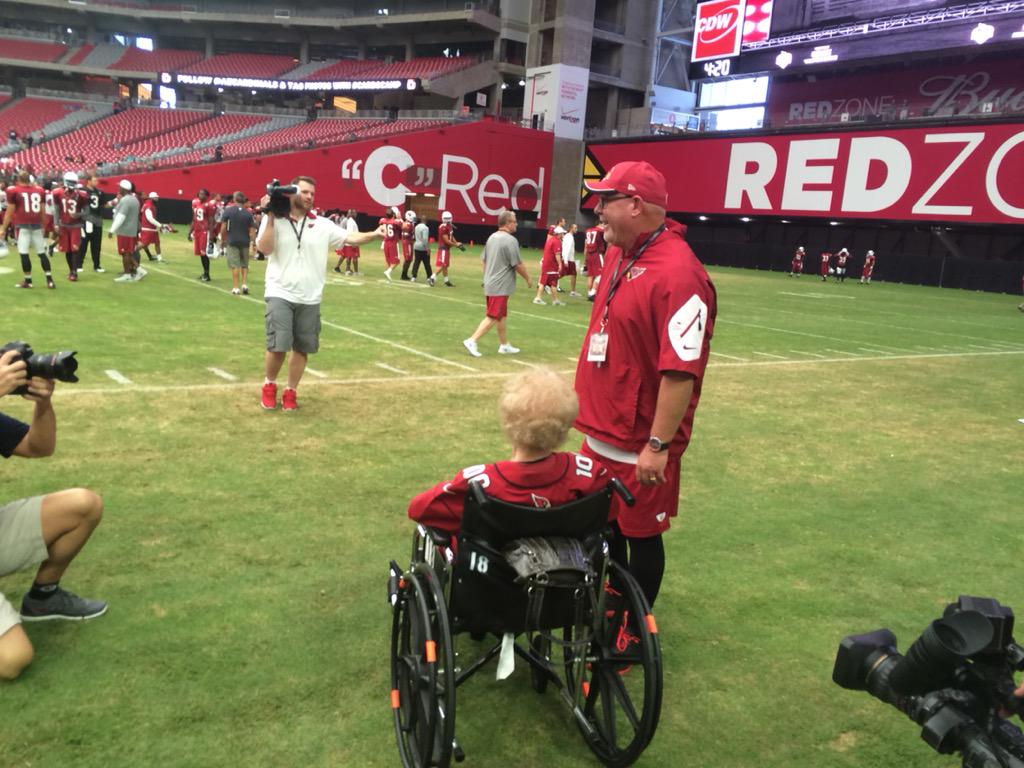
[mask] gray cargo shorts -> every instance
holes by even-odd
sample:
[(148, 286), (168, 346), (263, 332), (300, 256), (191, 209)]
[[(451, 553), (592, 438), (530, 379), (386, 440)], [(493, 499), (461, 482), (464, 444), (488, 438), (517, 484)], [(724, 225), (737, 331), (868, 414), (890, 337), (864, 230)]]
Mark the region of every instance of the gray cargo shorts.
[(248, 245), (242, 246), (228, 244), (226, 247), (226, 258), (229, 269), (247, 269), (249, 260), (249, 249)]
[(317, 352), (319, 347), (319, 337), (321, 329), (320, 304), (310, 305), (293, 303), (279, 297), (266, 297), (265, 301), (266, 307), (265, 315), (267, 344), (267, 352), (285, 352), (293, 350), (308, 354)]
[[(41, 513), (42, 495), (11, 502), (0, 506), (0, 575), (5, 575), (40, 563), (47, 559), (48, 553), (41, 529)], [(13, 626), (21, 622), (19, 613), (0, 593), (0, 637)]]

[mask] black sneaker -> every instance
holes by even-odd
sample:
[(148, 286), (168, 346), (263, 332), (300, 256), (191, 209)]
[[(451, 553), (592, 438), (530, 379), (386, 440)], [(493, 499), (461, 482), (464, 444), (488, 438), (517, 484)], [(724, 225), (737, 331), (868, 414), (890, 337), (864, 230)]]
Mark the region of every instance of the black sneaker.
[(209, 275), (203, 274), (204, 275), (200, 275), (197, 279), (203, 282), (210, 282), (210, 278)]
[(108, 605), (105, 601), (85, 599), (65, 590), (58, 586), (49, 599), (44, 600), (34, 599), (27, 594), (23, 599), (20, 614), (24, 622), (55, 620), (87, 620), (101, 616), (107, 611)]
[(51, 277), (47, 277), (46, 281), (48, 290), (49, 289), (55, 289), (56, 285), (54, 281), (53, 281)]

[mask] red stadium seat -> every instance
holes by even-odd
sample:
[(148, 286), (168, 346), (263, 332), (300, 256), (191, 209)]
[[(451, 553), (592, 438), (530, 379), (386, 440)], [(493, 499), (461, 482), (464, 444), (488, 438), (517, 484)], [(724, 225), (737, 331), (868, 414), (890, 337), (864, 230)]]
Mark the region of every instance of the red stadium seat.
[(67, 52), (68, 48), (65, 44), (16, 39), (3, 37), (0, 41), (0, 58), (47, 62), (55, 62)]
[(181, 71), (186, 73), (254, 78), (272, 78), (295, 68), (298, 62), (293, 57), (256, 54), (224, 54), (215, 56), (184, 68)]
[(163, 49), (148, 51), (133, 47), (129, 47), (124, 55), (108, 68), (112, 70), (151, 72), (170, 72), (179, 71), (188, 66), (203, 59), (205, 54), (191, 50)]

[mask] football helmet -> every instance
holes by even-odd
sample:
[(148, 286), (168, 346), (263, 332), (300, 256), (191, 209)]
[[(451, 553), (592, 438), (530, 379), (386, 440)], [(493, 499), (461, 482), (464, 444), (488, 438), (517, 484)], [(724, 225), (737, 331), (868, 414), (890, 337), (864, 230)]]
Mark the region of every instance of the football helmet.
[(407, 210), (405, 214), (405, 220), (410, 223), (415, 221), (416, 217), (415, 213), (411, 210)]
[(444, 211), (441, 216), (441, 220), (446, 223), (449, 223), (453, 221), (453, 217), (451, 213), (447, 211)]
[(77, 186), (79, 182), (78, 175), (74, 172), (66, 172), (63, 176), (63, 183), (65, 187), (69, 188), (73, 188)]

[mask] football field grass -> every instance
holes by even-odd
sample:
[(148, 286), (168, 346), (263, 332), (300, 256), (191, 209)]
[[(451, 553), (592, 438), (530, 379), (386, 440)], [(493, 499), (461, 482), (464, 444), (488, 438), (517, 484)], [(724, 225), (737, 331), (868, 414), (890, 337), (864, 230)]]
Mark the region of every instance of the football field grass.
[[(522, 283), (510, 306), (510, 339), (522, 354), (499, 357), (493, 330), (474, 359), (460, 345), (483, 316), (478, 249), (455, 255), (454, 289), (384, 281), (379, 251), (364, 247), (361, 278), (330, 277), (324, 293), (322, 347), (302, 383), (297, 414), (259, 409), (264, 339), (261, 262), (253, 262), (252, 297), (234, 297), (225, 262), (213, 261), (213, 283), (202, 285), (189, 242), (165, 237), (166, 265), (154, 265), (139, 284), (116, 284), (111, 241), (104, 240), (106, 273), (47, 289), (17, 291), (17, 255), (0, 260), (0, 342), (24, 338), (39, 352), (78, 349), (80, 384), (57, 384), (58, 449), (50, 460), (0, 462), (3, 500), (75, 486), (91, 487), (105, 498), (105, 519), (63, 581), (70, 590), (111, 601), (108, 615), (92, 622), (28, 625), (37, 659), (18, 682), (0, 685), (0, 765), (16, 767), (225, 766), (397, 766), (389, 703), (387, 561), (408, 562), (412, 530), (405, 510), (411, 496), (466, 466), (507, 456), (495, 402), (507, 377), (540, 363), (572, 376), (591, 305), (568, 297), (566, 307), (535, 306)], [(832, 660), (843, 635), (889, 626), (905, 648), (959, 594), (994, 596), (1024, 614), (1021, 472), (1024, 460), (1024, 320), (1016, 297), (889, 284), (823, 283), (816, 278), (711, 268), (720, 301), (713, 350), (691, 447), (683, 461), (681, 514), (666, 537), (667, 574), (656, 610), (665, 663), (664, 704), (659, 728), (640, 766), (921, 768), (960, 763), (934, 754), (905, 716), (862, 693), (844, 691), (831, 682)], [(457, 733), (471, 767), (596, 765), (557, 694), (536, 695), (523, 668), (503, 683), (483, 673), (458, 690)], [(28, 572), (0, 578), (0, 589), (17, 607), (32, 578)], [(31, 404), (8, 396), (0, 410), (28, 420)], [(526, 252), (527, 267), (535, 276), (539, 252)]]

